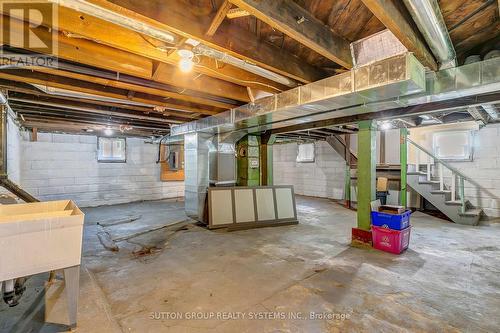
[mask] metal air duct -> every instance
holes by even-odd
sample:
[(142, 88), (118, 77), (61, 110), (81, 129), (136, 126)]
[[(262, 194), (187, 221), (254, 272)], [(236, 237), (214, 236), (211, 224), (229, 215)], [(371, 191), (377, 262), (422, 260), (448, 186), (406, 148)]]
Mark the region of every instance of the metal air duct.
[(271, 80), (289, 87), (294, 87), (298, 85), (295, 82), (286, 77), (255, 65), (241, 59), (239, 59), (224, 52), (219, 51), (203, 44), (199, 44), (192, 50), (197, 54), (209, 57), (242, 69), (260, 76)]
[(403, 0), (410, 14), (414, 20), (440, 66), (440, 69), (444, 69), (457, 66), (456, 54), (446, 26), (437, 0)]
[[(219, 143), (233, 143), (246, 134), (316, 121), (387, 110), (449, 100), (500, 91), (500, 57), (463, 66), (426, 74), (422, 65), (410, 54), (405, 54), (366, 65), (336, 76), (295, 88), (213, 116), (172, 127), (171, 136), (185, 136), (186, 212), (189, 216), (201, 221), (206, 221), (206, 211), (207, 189), (210, 184), (210, 175), (216, 175), (215, 169), (209, 170), (210, 152), (218, 151)], [(469, 104), (474, 104), (474, 97)]]

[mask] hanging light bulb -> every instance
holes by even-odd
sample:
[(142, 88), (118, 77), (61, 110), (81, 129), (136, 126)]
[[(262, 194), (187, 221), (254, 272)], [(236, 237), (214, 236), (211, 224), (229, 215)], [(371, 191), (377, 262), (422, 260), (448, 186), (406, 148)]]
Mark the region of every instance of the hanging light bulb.
[(185, 73), (190, 72), (193, 68), (194, 65), (193, 60), (194, 54), (192, 50), (192, 45), (187, 44), (184, 44), (177, 50), (177, 54), (180, 56), (179, 65), (180, 70)]
[(181, 58), (179, 62), (179, 68), (182, 72), (186, 73), (190, 72), (193, 68), (194, 65), (192, 59), (185, 58)]
[(111, 128), (111, 126), (110, 128), (109, 126), (105, 128), (104, 133), (106, 136), (110, 136), (113, 135), (114, 132), (113, 131)]
[(392, 122), (390, 121), (385, 121), (380, 124), (380, 129), (384, 131), (388, 130), (392, 128)]

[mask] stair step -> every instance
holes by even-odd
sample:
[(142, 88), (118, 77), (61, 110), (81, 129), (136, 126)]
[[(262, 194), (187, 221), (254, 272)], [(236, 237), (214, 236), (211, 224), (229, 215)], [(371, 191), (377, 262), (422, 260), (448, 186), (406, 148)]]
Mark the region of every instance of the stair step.
[(451, 191), (447, 190), (442, 191), (440, 190), (435, 190), (437, 191), (432, 191), (429, 193), (434, 194), (451, 194)]
[(441, 182), (439, 181), (432, 181), (434, 180), (429, 181), (425, 180), (427, 181), (419, 181), (419, 184), (438, 184)]
[(466, 213), (459, 213), (460, 216), (468, 216), (475, 217), (479, 216), (482, 212), (482, 209), (470, 209), (466, 211), (464, 212)]
[(457, 200), (453, 201), (446, 201), (445, 204), (448, 205), (457, 206), (461, 206), (462, 204), (460, 200)]

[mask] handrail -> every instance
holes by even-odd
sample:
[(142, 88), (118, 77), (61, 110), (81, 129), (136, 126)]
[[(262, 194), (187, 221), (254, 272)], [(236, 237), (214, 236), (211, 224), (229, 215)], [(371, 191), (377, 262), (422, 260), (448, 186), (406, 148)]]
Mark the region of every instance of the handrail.
[(415, 142), (408, 138), (407, 137), (407, 141), (414, 145), (414, 146), (418, 148), (431, 157), (436, 161), (437, 161), (456, 174), (460, 177), (466, 180), (471, 180), (467, 176), (462, 173), (442, 160), (443, 159), (438, 158), (429, 151)]

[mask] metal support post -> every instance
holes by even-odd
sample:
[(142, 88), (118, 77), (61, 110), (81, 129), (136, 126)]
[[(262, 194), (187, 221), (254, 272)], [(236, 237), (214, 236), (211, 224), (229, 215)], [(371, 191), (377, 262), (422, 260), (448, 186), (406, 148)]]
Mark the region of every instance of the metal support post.
[(407, 140), (408, 132), (408, 128), (400, 128), (400, 158), (401, 172), (400, 176), (401, 180), (400, 189), (400, 202), (401, 206), (407, 207), (407, 171), (408, 149)]
[(376, 122), (372, 120), (359, 122), (358, 141), (357, 185), (358, 187), (357, 204), (357, 225), (359, 229), (366, 230), (370, 230), (370, 218), (371, 207), (370, 203), (376, 199)]

